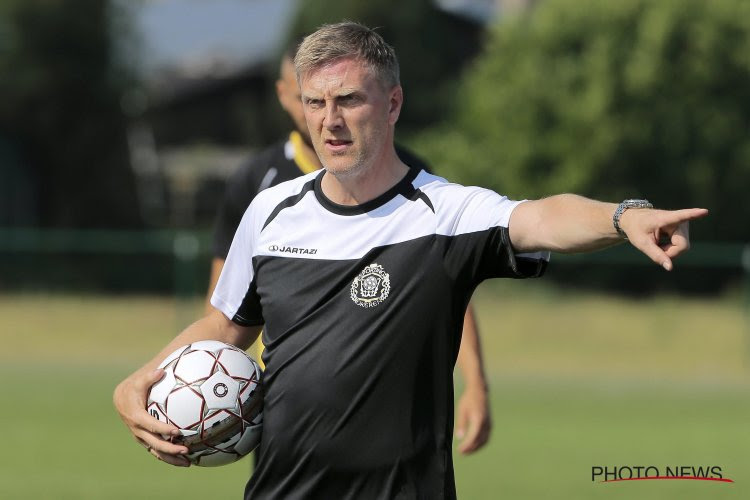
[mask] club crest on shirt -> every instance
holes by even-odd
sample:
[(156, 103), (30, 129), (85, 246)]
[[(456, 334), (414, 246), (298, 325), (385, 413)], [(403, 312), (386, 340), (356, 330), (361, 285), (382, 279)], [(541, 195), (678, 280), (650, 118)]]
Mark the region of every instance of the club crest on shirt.
[(388, 297), (390, 290), (390, 278), (388, 274), (381, 265), (374, 263), (364, 268), (353, 281), (350, 290), (350, 295), (355, 304), (368, 308), (377, 306), (381, 303)]

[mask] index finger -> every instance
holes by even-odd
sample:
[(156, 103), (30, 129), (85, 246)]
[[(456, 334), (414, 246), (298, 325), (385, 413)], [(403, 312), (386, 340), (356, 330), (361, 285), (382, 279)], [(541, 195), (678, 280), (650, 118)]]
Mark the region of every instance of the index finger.
[(157, 410), (152, 413), (144, 410), (143, 412), (139, 412), (136, 424), (140, 429), (136, 434), (136, 438), (148, 445), (150, 449), (154, 449), (158, 452), (175, 455), (187, 453), (188, 451), (187, 447), (179, 443), (172, 442), (172, 438), (182, 435), (180, 430), (175, 426), (159, 419)]
[(189, 453), (189, 448), (183, 444), (178, 442), (176, 443), (169, 440), (165, 439), (159, 434), (152, 433), (147, 431), (140, 431), (136, 437), (137, 440), (147, 445), (149, 449), (164, 454), (179, 456)]
[(692, 208), (688, 209), (682, 209), (669, 211), (665, 211), (663, 215), (665, 225), (675, 224), (686, 221), (697, 219), (708, 215), (708, 210), (704, 208)]
[(139, 412), (134, 421), (140, 428), (152, 434), (161, 435), (165, 440), (171, 437), (181, 436), (179, 428), (174, 425), (167, 422), (160, 417), (160, 413), (153, 409), (145, 408), (143, 412)]
[(165, 371), (160, 369), (156, 369), (136, 381), (137, 391), (143, 395), (144, 400), (141, 406), (142, 411), (137, 412), (134, 418), (134, 423), (143, 429), (153, 434), (160, 434), (164, 436), (180, 436), (180, 431), (176, 426), (169, 424), (166, 417), (158, 407), (156, 403), (150, 405), (148, 401), (150, 395), (155, 402), (165, 399), (167, 394), (161, 391), (159, 387), (154, 385), (166, 375)]

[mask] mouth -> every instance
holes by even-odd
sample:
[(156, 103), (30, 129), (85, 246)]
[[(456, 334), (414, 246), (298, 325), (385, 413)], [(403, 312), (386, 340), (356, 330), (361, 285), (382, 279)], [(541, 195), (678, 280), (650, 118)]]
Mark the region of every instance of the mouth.
[(333, 153), (339, 153), (343, 152), (352, 144), (352, 140), (336, 139), (326, 139), (324, 142), (327, 150)]

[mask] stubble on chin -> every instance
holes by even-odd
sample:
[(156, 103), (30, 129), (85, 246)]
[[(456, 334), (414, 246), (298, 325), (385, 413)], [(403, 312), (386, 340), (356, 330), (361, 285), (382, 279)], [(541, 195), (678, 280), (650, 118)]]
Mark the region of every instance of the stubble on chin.
[(368, 170), (369, 164), (364, 157), (364, 155), (358, 155), (347, 165), (338, 165), (332, 168), (328, 166), (332, 163), (328, 161), (322, 163), (325, 170), (339, 180), (350, 180), (360, 176)]

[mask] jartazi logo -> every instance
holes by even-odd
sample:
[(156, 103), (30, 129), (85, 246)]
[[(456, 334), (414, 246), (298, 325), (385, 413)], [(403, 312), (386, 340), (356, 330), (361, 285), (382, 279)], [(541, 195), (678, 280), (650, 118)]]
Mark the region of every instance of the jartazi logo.
[(273, 244), (268, 247), (269, 252), (277, 252), (295, 254), (299, 254), (314, 255), (317, 253), (317, 249), (303, 248), (299, 247), (295, 247), (280, 245)]
[(684, 465), (667, 466), (662, 468), (652, 465), (645, 466), (641, 465), (633, 466), (592, 466), (591, 471), (591, 482), (606, 482), (604, 483), (638, 480), (697, 480), (733, 483), (733, 479), (725, 478), (721, 466), (713, 465), (704, 466)]

